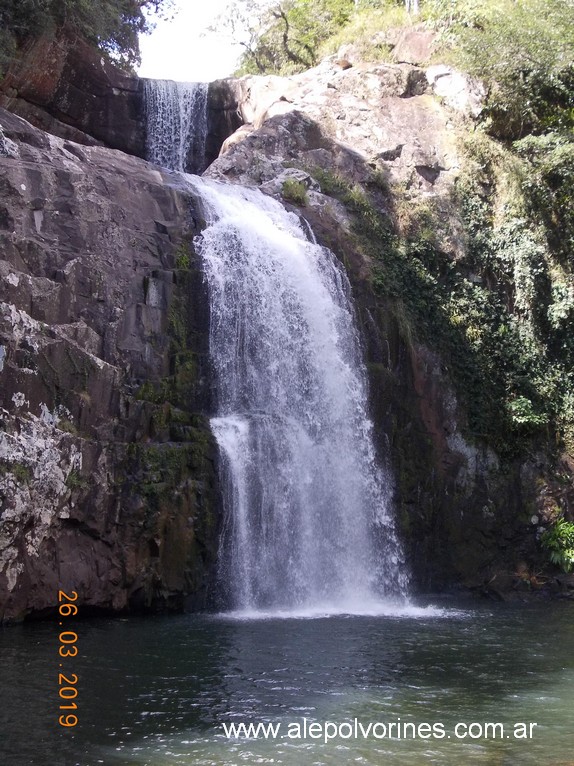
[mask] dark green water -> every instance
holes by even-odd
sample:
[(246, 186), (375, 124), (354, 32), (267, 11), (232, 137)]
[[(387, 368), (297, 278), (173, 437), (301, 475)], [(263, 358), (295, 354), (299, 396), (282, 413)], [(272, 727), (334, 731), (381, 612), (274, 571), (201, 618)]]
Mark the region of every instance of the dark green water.
[[(38, 624), (0, 630), (0, 763), (4, 766), (134, 766), (264, 764), (314, 765), (465, 764), (554, 766), (574, 763), (574, 604), (553, 604), (541, 606), (493, 606), (447, 611), (447, 617), (334, 617), (319, 619), (275, 619), (246, 621), (212, 616), (67, 622), (78, 634), (79, 657), (65, 661), (65, 670), (79, 675), (79, 724), (72, 731), (58, 726), (58, 627), (54, 624)], [(340, 724), (356, 719), (366, 728), (371, 723), (404, 722), (442, 724), (444, 738), (413, 739), (409, 728), (405, 738), (375, 736), (337, 737), (331, 741), (296, 738), (295, 724), (302, 726), (304, 717), (309, 722)], [(221, 724), (231, 722), (281, 722), (280, 739), (228, 740)], [(455, 738), (455, 724), (504, 723), (504, 738)], [(529, 739), (514, 739), (514, 723), (538, 723)]]

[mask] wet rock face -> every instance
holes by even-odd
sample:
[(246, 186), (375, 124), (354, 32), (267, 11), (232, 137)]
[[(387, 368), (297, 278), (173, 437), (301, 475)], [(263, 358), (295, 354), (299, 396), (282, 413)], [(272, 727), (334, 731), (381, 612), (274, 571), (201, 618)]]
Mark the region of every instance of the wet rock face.
[(54, 607), (59, 587), (77, 591), (83, 605), (113, 610), (181, 608), (186, 600), (205, 604), (215, 558), (218, 517), (213, 445), (204, 414), (210, 404), (207, 371), (207, 308), (192, 244), (194, 201), (177, 180), (132, 157), (103, 148), (79, 146), (36, 130), (20, 119), (0, 109), (2, 132), (0, 166), (0, 569), (0, 620), (13, 620)]

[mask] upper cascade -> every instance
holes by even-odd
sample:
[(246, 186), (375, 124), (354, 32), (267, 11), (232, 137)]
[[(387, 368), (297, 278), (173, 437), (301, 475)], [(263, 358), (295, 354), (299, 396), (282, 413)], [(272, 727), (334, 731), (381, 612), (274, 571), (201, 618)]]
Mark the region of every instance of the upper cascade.
[(310, 240), (298, 218), (278, 202), (256, 190), (190, 177), (189, 181), (200, 197), (207, 226), (196, 242), (203, 261), (210, 302), (210, 352), (214, 366), (217, 408), (211, 423), (220, 449), (226, 518), (221, 549), (220, 577), (233, 608), (245, 611), (314, 609), (343, 612), (371, 610), (382, 600), (405, 597), (407, 578), (391, 509), (391, 480), (377, 461), (367, 406), (366, 376), (347, 276), (332, 252)]
[(206, 166), (207, 108), (208, 83), (192, 83), (163, 80), (145, 79), (144, 90), (146, 121), (146, 158), (150, 161), (172, 170), (193, 173), (202, 173)]

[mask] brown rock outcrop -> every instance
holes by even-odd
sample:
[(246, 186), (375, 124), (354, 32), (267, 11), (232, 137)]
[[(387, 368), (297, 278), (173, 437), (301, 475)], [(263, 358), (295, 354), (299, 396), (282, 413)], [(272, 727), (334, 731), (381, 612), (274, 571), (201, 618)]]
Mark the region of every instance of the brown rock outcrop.
[[(462, 91), (479, 95), (479, 88), (468, 78), (456, 82), (461, 98), (443, 105), (433, 97), (435, 84), (439, 79), (434, 69), (430, 80), (423, 69), (407, 64), (358, 65), (342, 70), (331, 57), (312, 70), (289, 77), (267, 76), (247, 76), (238, 80), (219, 81), (218, 94), (227, 89), (229, 105), (235, 105), (244, 125), (240, 130), (243, 137), (251, 130), (257, 130), (272, 118), (297, 112), (305, 115), (318, 125), (323, 135), (353, 150), (361, 161), (384, 171), (390, 181), (407, 185), (437, 195), (449, 193), (460, 168), (457, 145), (457, 125), (475, 108), (475, 100), (467, 110)], [(232, 135), (224, 144), (223, 151), (238, 139)], [(447, 70), (451, 79), (457, 73)], [(220, 161), (217, 166), (219, 171), (224, 172)]]
[(398, 30), (392, 49), (392, 59), (398, 63), (405, 63), (417, 65), (424, 65), (430, 60), (437, 35), (434, 31), (428, 29), (423, 25), (417, 25), (410, 27)]

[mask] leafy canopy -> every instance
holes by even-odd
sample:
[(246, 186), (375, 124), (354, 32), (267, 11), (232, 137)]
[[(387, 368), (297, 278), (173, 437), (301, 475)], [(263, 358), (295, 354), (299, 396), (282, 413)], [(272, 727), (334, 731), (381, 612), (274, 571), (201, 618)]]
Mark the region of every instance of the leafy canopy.
[(0, 74), (5, 70), (21, 45), (27, 41), (61, 28), (77, 34), (94, 43), (117, 63), (125, 68), (131, 68), (140, 61), (138, 37), (154, 28), (150, 18), (151, 14), (166, 17), (173, 8), (173, 0), (85, 0), (0, 0)]
[(484, 80), (489, 86), (488, 112), (495, 135), (507, 139), (516, 139), (533, 132), (540, 133), (549, 129), (572, 128), (574, 124), (574, 0), (490, 0), (484, 3), (473, 0), (426, 0), (422, 7), (424, 19), (438, 30), (442, 57), (450, 57), (453, 64)]

